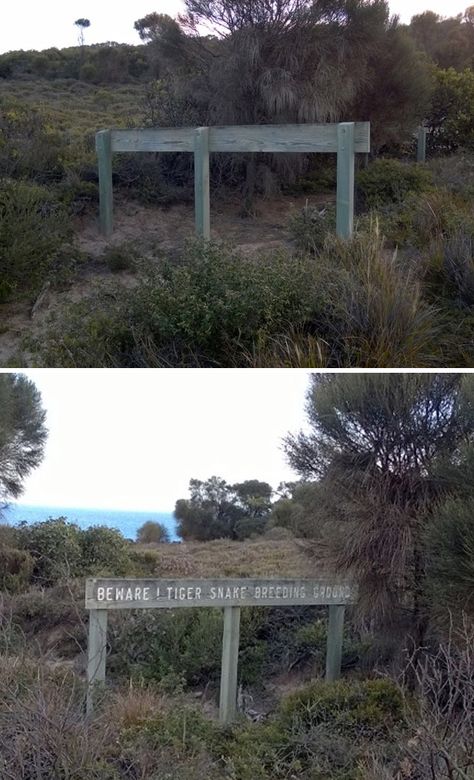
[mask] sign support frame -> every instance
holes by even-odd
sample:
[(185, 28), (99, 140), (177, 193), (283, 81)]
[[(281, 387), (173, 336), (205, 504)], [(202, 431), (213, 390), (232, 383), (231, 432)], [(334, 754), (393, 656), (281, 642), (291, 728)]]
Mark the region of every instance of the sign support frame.
[(86, 580), (85, 606), (89, 613), (86, 712), (92, 714), (94, 707), (94, 692), (98, 684), (106, 684), (107, 618), (109, 609), (197, 607), (223, 607), (222, 659), (220, 684), (219, 719), (221, 724), (231, 723), (237, 717), (237, 698), (240, 619), (242, 606), (288, 606), (329, 605), (325, 680), (331, 683), (340, 676), (341, 667), (345, 605), (353, 602), (355, 595), (351, 585), (324, 581), (302, 580), (251, 579), (191, 580), (164, 580), (129, 578), (95, 578)]

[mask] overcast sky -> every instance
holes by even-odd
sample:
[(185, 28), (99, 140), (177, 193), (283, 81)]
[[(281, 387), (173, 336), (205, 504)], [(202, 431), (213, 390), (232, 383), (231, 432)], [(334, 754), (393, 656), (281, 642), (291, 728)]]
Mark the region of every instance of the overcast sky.
[[(0, 52), (22, 49), (42, 49), (52, 47), (61, 48), (77, 44), (77, 30), (74, 26), (74, 21), (79, 18), (88, 18), (91, 22), (91, 27), (85, 31), (87, 44), (109, 41), (140, 43), (140, 39), (133, 27), (134, 21), (154, 11), (175, 16), (185, 5), (179, 0), (163, 0), (158, 4), (154, 4), (152, 0), (136, 0), (132, 3), (102, 0), (18, 0), (12, 2), (4, 0), (0, 14)], [(392, 13), (400, 16), (402, 21), (408, 22), (413, 15), (427, 10), (431, 10), (443, 16), (453, 16), (464, 11), (470, 5), (468, 0), (449, 2), (445, 0), (392, 0), (390, 7)]]
[(230, 482), (259, 478), (277, 488), (279, 482), (297, 478), (287, 465), (281, 447), (281, 439), (289, 431), (296, 431), (305, 426), (304, 404), (309, 372), (293, 370), (135, 370), (40, 370), (22, 370), (36, 385), (42, 394), (49, 432), (45, 459), (26, 481), (21, 503), (55, 507), (99, 508), (172, 512), (177, 498), (187, 497), (189, 479), (218, 475)]

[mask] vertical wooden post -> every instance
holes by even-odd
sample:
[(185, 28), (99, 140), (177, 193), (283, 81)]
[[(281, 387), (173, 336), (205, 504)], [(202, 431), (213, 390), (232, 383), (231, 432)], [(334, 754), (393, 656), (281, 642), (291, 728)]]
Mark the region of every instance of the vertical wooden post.
[(230, 723), (236, 716), (238, 659), (239, 645), (240, 611), (240, 607), (224, 607), (224, 616), (220, 693), (219, 719), (222, 724)]
[(100, 232), (107, 237), (111, 235), (113, 228), (113, 202), (112, 179), (112, 163), (111, 130), (103, 130), (96, 133), (96, 150), (98, 158), (99, 184)]
[(353, 232), (354, 206), (354, 174), (355, 160), (354, 123), (339, 123), (337, 130), (338, 143), (337, 162), (337, 195), (336, 228), (337, 235), (342, 238), (347, 239), (351, 237)]
[(88, 715), (93, 711), (93, 695), (95, 683), (101, 682), (105, 682), (106, 653), (107, 611), (108, 610), (90, 610), (89, 615), (89, 631), (88, 648), (87, 671), (87, 690), (86, 709)]
[(345, 606), (341, 605), (329, 605), (329, 619), (327, 641), (326, 668), (326, 681), (331, 682), (339, 678), (341, 668), (342, 652), (343, 630)]
[(426, 162), (426, 148), (427, 128), (422, 126), (418, 127), (417, 150), (417, 162), (422, 163)]
[(196, 128), (194, 150), (194, 174), (195, 196), (195, 225), (197, 234), (206, 239), (210, 239), (210, 200), (209, 167), (209, 127)]

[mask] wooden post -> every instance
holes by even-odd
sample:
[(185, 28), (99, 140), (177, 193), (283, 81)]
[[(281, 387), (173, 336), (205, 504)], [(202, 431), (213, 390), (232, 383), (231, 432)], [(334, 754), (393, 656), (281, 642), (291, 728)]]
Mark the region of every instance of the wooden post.
[(418, 128), (417, 149), (417, 162), (422, 163), (426, 162), (426, 147), (427, 131), (428, 131), (426, 127), (421, 126)]
[(326, 666), (326, 681), (331, 682), (339, 678), (341, 669), (342, 651), (343, 633), (344, 615), (345, 607), (341, 605), (329, 605), (329, 619), (327, 641)]
[(209, 173), (209, 127), (196, 128), (194, 147), (194, 173), (195, 195), (195, 224), (197, 234), (206, 239), (210, 239), (210, 196)]
[(219, 719), (222, 724), (226, 724), (235, 719), (236, 714), (237, 692), (237, 683), (239, 640), (240, 614), (240, 607), (224, 607), (224, 616), (220, 694)]
[(93, 695), (95, 682), (105, 683), (106, 655), (107, 610), (90, 610), (89, 615), (89, 628), (88, 651), (87, 674), (87, 690), (86, 711), (89, 715), (93, 710)]
[(353, 231), (354, 205), (354, 168), (355, 164), (354, 123), (339, 123), (337, 130), (338, 143), (337, 162), (337, 193), (336, 232), (339, 237), (346, 239), (351, 238)]
[(100, 232), (107, 237), (111, 235), (113, 228), (113, 201), (112, 178), (112, 163), (111, 134), (111, 130), (103, 130), (96, 133), (96, 150), (98, 158), (99, 182), (100, 220)]

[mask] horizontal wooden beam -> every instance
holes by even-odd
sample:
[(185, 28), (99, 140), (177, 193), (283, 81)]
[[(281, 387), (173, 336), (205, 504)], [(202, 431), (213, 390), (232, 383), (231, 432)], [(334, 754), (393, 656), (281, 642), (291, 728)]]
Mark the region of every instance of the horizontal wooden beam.
[(93, 578), (86, 581), (86, 594), (85, 605), (87, 609), (107, 609), (201, 607), (252, 606), (316, 605), (347, 604), (354, 600), (355, 594), (353, 587), (346, 583), (324, 577), (317, 580), (295, 579), (208, 579), (204, 580), (178, 579)]
[[(209, 128), (209, 152), (266, 152), (337, 153), (338, 147), (337, 124), (289, 124), (287, 125), (247, 125), (222, 127), (218, 126)], [(193, 152), (196, 128), (182, 127), (184, 128), (161, 128), (111, 131), (112, 151), (117, 152), (182, 151)], [(370, 122), (356, 122), (354, 128), (354, 152), (367, 154), (370, 150)]]

